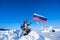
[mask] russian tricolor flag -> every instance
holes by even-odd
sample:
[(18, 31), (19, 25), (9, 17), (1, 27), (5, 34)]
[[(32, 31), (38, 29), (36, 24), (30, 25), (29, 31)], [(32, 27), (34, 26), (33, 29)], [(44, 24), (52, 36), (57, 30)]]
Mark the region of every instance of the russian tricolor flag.
[(41, 15), (39, 15), (35, 13), (33, 17), (33, 20), (39, 20), (44, 24), (46, 24), (47, 18)]

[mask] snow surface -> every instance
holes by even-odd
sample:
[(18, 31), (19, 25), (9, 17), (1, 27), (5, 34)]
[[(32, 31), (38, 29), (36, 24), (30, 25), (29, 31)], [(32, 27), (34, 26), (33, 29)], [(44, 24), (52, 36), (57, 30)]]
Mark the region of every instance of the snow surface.
[(12, 30), (2, 31), (0, 31), (0, 40), (38, 40), (39, 38), (39, 34), (35, 31), (31, 31), (28, 35), (24, 36), (21, 37), (22, 31), (20, 30), (14, 30), (16, 29)]

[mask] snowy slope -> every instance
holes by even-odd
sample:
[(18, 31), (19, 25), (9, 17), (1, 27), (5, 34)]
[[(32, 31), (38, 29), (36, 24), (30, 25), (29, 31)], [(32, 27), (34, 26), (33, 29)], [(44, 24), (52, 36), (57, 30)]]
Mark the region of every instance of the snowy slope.
[(22, 30), (21, 32), (21, 30), (17, 30), (13, 29), (15, 30), (9, 30), (1, 31), (0, 29), (0, 40), (38, 40), (39, 38), (39, 34), (35, 31), (31, 31), (28, 35), (24, 36), (21, 37)]

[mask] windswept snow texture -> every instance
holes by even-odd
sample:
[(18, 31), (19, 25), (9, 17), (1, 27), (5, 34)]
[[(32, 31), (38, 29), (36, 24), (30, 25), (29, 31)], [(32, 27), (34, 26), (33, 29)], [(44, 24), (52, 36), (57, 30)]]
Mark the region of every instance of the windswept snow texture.
[(39, 38), (39, 34), (35, 31), (31, 31), (28, 35), (24, 36), (21, 37), (21, 35), (22, 31), (20, 30), (8, 30), (4, 31), (0, 31), (0, 40), (38, 40)]

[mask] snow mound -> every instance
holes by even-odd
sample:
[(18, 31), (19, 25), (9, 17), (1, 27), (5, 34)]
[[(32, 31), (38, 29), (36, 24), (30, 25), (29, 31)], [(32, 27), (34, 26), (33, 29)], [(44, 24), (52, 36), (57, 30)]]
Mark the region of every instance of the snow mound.
[(38, 40), (39, 38), (39, 34), (36, 33), (36, 31), (32, 31), (27, 35), (22, 37), (18, 40)]
[(31, 31), (28, 35), (24, 36), (21, 37), (21, 35), (22, 31), (20, 30), (11, 30), (1, 31), (0, 29), (0, 40), (38, 40), (39, 38), (39, 34), (35, 31)]

